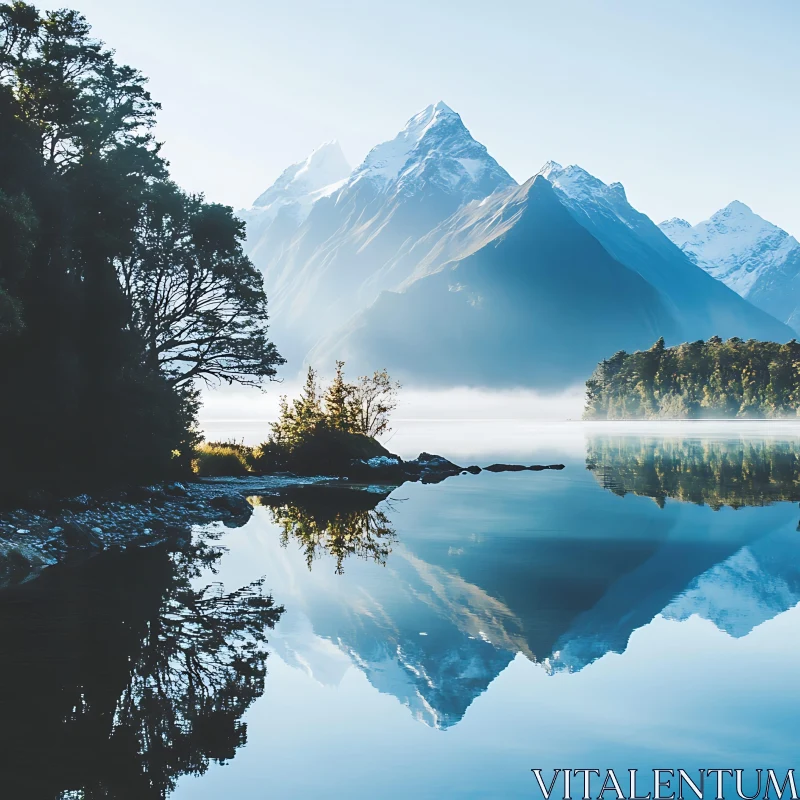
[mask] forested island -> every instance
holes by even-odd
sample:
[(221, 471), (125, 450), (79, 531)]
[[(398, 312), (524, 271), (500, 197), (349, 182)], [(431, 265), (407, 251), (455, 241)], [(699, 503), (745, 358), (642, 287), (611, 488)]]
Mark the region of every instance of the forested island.
[(585, 420), (737, 418), (767, 418), (796, 417), (800, 408), (800, 344), (793, 340), (785, 344), (733, 338), (724, 341), (715, 335), (706, 341), (697, 341), (667, 348), (662, 337), (649, 350), (630, 353), (620, 351), (600, 363), (586, 385)]

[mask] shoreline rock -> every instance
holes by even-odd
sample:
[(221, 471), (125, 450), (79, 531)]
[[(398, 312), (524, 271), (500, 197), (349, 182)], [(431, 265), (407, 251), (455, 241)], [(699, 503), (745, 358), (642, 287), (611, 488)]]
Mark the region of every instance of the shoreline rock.
[[(416, 460), (405, 461), (393, 455), (353, 461), (345, 475), (303, 477), (288, 473), (230, 478), (202, 478), (186, 483), (170, 483), (132, 487), (123, 492), (94, 496), (85, 494), (60, 500), (39, 494), (43, 508), (0, 511), (0, 589), (35, 578), (45, 568), (70, 559), (91, 557), (105, 550), (161, 546), (179, 548), (190, 542), (193, 526), (220, 522), (229, 527), (241, 527), (254, 511), (247, 497), (276, 495), (301, 486), (313, 484), (383, 486), (390, 490), (407, 482), (436, 483), (457, 475), (478, 474), (484, 470), (477, 466), (460, 466), (439, 455), (421, 453)], [(561, 470), (563, 465), (522, 465), (494, 464), (484, 468), (487, 472)]]
[(561, 464), (543, 465), (532, 465), (528, 466), (509, 464), (493, 464), (482, 469), (486, 471), (494, 473), (507, 472), (534, 471), (552, 470), (559, 471), (564, 469), (565, 465)]

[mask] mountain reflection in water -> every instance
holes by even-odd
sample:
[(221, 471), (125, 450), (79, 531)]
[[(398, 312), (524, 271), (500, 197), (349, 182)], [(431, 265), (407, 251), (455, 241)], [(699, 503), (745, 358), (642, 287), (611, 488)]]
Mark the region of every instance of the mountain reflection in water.
[(242, 714), (263, 691), (266, 672), (266, 635), (283, 613), (257, 581), (231, 592), (214, 583), (196, 589), (192, 581), (215, 566), (222, 554), (220, 549), (201, 543), (186, 552), (171, 554), (159, 548), (123, 553), (105, 553), (79, 565), (49, 569), (37, 580), (0, 594), (0, 748), (2, 797), (165, 798), (182, 774), (203, 774), (211, 762), (231, 759), (247, 739)]
[[(744, 636), (755, 626), (800, 602), (800, 537), (785, 525), (787, 505), (744, 510), (794, 498), (800, 481), (797, 446), (791, 442), (661, 440), (597, 437), (588, 439), (586, 462), (608, 492), (577, 491), (559, 477), (480, 476), (447, 481), (438, 491), (409, 485), (393, 493), (358, 492), (356, 488), (302, 487), (289, 502), (266, 499), (283, 548), (289, 550), (280, 593), (293, 617), (303, 614), (315, 636), (333, 643), (379, 690), (396, 696), (418, 719), (436, 728), (451, 728), (519, 652), (551, 674), (578, 671), (609, 652), (623, 653), (632, 633), (659, 615), (679, 621), (697, 613), (733, 636)], [(289, 620), (273, 643), (286, 661), (314, 670), (316, 645), (291, 633)], [(619, 504), (619, 496), (631, 491), (657, 499), (658, 507), (639, 502)], [(700, 503), (717, 509), (727, 505), (740, 509), (737, 516), (718, 517)], [(295, 569), (295, 550), (314, 574), (305, 576)], [(339, 578), (327, 575), (325, 549)], [(665, 496), (685, 501), (663, 509)], [(257, 513), (253, 526), (267, 522)], [(408, 497), (408, 503), (391, 502), (396, 497)]]
[[(36, 580), (0, 594), (0, 781), (9, 796), (31, 798), (263, 797), (264, 786), (280, 797), (374, 797), (374, 785), (351, 791), (357, 777), (332, 788), (325, 770), (306, 770), (308, 753), (351, 770), (347, 755), (374, 742), (433, 754), (419, 777), (449, 784), (465, 770), (472, 776), (468, 753), (480, 753), (482, 774), (496, 775), (499, 795), (465, 791), (465, 796), (529, 796), (530, 785), (516, 782), (505, 769), (518, 728), (531, 738), (542, 693), (553, 696), (559, 718), (583, 707), (590, 719), (606, 713), (601, 701), (607, 687), (636, 708), (665, 684), (658, 658), (631, 658), (632, 637), (668, 625), (679, 656), (689, 663), (699, 643), (718, 653), (717, 631), (739, 640), (800, 602), (800, 546), (796, 507), (785, 501), (798, 499), (798, 446), (787, 439), (711, 440), (592, 436), (563, 472), (463, 475), (436, 485), (408, 484), (397, 489), (333, 483), (301, 486), (251, 500), (255, 512), (242, 528), (198, 530), (191, 550), (174, 554), (158, 549), (103, 554), (80, 564), (50, 569)], [(743, 679), (729, 661), (710, 661), (689, 679), (707, 694), (709, 669), (728, 676), (726, 701), (757, 691), (763, 708), (786, 708), (787, 697), (771, 698), (769, 677), (751, 669)], [(661, 748), (681, 741), (680, 698), (673, 695), (637, 725)], [(610, 746), (604, 727), (585, 724), (567, 732), (577, 762)], [(405, 769), (392, 796), (461, 796), (458, 790), (407, 791), (416, 769)], [(782, 720), (786, 710), (747, 716), (747, 725), (763, 733)], [(536, 740), (538, 749), (514, 762), (523, 782), (546, 743)], [(512, 713), (502, 703), (504, 679), (527, 704)], [(716, 755), (737, 731), (729, 724), (708, 741)], [(614, 685), (615, 675), (634, 675), (642, 694)], [(310, 691), (320, 704), (340, 698), (339, 714), (309, 706)], [(634, 746), (616, 741), (615, 759)], [(761, 630), (759, 648), (778, 635)], [(265, 689), (268, 645), (272, 669)], [(451, 754), (440, 768), (439, 753)]]

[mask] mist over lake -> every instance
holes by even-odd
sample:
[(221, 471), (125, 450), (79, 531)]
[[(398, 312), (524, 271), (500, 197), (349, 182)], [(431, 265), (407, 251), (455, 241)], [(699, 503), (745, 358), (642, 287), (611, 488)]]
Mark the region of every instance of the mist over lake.
[[(523, 389), (508, 391), (456, 387), (448, 390), (403, 388), (392, 423), (392, 431), (383, 442), (404, 457), (413, 457), (421, 449), (432, 448), (458, 456), (472, 452), (477, 453), (487, 445), (482, 438), (489, 425), (506, 421), (510, 427), (516, 424), (552, 424), (581, 419), (585, 400), (583, 389), (577, 386), (552, 395)], [(280, 394), (291, 396), (297, 392), (297, 382), (287, 381), (270, 387), (269, 394), (225, 388), (206, 390), (199, 423), (209, 439), (229, 439), (241, 440), (250, 445), (257, 445), (266, 437), (269, 424), (278, 418)], [(495, 436), (508, 428), (499, 423), (486, 435)], [(445, 429), (452, 424), (458, 427), (451, 440)], [(422, 435), (427, 431), (435, 437), (423, 442), (415, 431)], [(479, 437), (473, 450), (468, 442), (472, 436)], [(518, 441), (512, 432), (507, 439)]]

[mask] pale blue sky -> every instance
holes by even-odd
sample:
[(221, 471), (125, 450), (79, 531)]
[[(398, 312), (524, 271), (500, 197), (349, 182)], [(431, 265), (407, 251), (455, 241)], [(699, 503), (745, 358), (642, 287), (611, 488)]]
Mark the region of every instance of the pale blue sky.
[(58, 0), (85, 13), (99, 36), (117, 49), (119, 56), (150, 76), (153, 95), (164, 104), (158, 129), (177, 181), (190, 190), (204, 190), (209, 198), (239, 206), (249, 204), (289, 164), (300, 159), (321, 142), (336, 137), (354, 166), (375, 143), (392, 137), (415, 111), (441, 98), (458, 112), (472, 132), (517, 180), (525, 180), (551, 158), (564, 164), (577, 163), (606, 181), (622, 181), (632, 203), (658, 221), (677, 214), (695, 223), (736, 198), (800, 238), (800, 0), (676, 0), (482, 0), (385, 2), (380, 0), (259, 2), (254, 0)]

